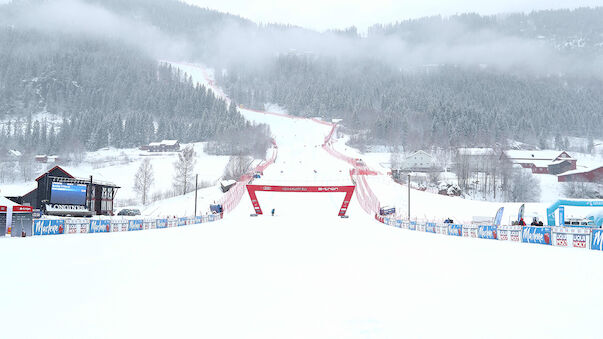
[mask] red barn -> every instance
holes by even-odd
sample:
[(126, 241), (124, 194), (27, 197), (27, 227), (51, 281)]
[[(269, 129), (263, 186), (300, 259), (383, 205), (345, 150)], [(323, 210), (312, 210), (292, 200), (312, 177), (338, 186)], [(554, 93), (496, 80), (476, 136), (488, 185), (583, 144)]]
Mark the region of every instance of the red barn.
[(603, 182), (603, 165), (597, 167), (589, 169), (583, 170), (576, 170), (570, 171), (558, 176), (558, 182)]

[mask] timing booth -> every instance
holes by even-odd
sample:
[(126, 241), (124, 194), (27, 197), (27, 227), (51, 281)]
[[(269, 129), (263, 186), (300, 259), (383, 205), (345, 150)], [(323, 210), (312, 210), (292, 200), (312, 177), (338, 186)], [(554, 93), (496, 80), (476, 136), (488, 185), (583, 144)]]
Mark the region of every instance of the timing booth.
[(111, 183), (98, 181), (94, 181), (91, 175), (88, 179), (78, 178), (75, 177), (59, 166), (56, 166), (37, 178), (37, 189), (26, 196), (22, 197), (23, 203), (28, 204), (34, 208), (39, 209), (46, 215), (67, 216), (72, 216), (77, 217), (99, 215), (113, 215), (113, 201), (119, 187)]

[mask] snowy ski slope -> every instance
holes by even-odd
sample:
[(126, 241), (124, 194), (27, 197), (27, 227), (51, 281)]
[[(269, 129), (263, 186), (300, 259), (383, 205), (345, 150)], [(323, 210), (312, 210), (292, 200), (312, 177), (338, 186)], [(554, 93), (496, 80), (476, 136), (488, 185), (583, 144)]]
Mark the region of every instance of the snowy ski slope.
[[(277, 216), (248, 216), (254, 210), (246, 195), (235, 211), (219, 222), (176, 228), (135, 232), (0, 239), (0, 256), (6, 259), (2, 266), (0, 317), (5, 320), (0, 332), (2, 338), (134, 338), (430, 338), (441, 337), (480, 338), (569, 338), (598, 338), (603, 300), (603, 252), (444, 236), (391, 228), (377, 222), (352, 199), (347, 220), (336, 217), (343, 194), (279, 193), (259, 192), (258, 197), (265, 212), (275, 207)], [(268, 185), (350, 184), (349, 166), (318, 147), (330, 128), (312, 121), (242, 110), (247, 119), (269, 123), (279, 148), (278, 158), (258, 182)], [(437, 211), (446, 201), (425, 199), (423, 209)], [(377, 193), (386, 195), (388, 185), (370, 181)], [(465, 203), (456, 209), (470, 209)]]

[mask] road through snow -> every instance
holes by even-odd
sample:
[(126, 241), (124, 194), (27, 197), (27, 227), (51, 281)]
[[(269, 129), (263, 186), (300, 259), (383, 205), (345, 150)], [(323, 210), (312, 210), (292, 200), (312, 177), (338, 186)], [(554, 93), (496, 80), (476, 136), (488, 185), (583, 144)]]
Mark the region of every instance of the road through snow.
[[(603, 302), (603, 252), (444, 236), (387, 227), (363, 212), (355, 198), (351, 203), (348, 220), (336, 217), (342, 194), (278, 193), (258, 193), (265, 211), (276, 208), (276, 216), (249, 217), (253, 210), (247, 195), (235, 211), (219, 222), (176, 228), (135, 232), (0, 239), (0, 256), (5, 259), (0, 269), (0, 317), (4, 320), (0, 333), (2, 338), (181, 338), (426, 338), (430, 337), (495, 338), (569, 338), (600, 338), (599, 324)], [(270, 124), (279, 148), (277, 162), (265, 171), (261, 184), (305, 184), (328, 183), (349, 184), (349, 165), (332, 157), (320, 147), (328, 127), (314, 122), (242, 110), (248, 119)]]

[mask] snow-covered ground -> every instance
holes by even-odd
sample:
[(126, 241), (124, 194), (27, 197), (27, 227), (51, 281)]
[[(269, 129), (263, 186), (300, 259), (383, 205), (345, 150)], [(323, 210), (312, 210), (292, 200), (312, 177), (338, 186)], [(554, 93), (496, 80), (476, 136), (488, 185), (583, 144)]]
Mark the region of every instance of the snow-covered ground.
[[(185, 227), (135, 232), (0, 239), (0, 257), (7, 258), (2, 266), (0, 317), (7, 320), (0, 333), (6, 338), (132, 338), (200, 337), (205, 338), (485, 338), (569, 338), (599, 338), (599, 311), (603, 302), (603, 252), (444, 236), (388, 227), (373, 220), (353, 198), (348, 211), (349, 219), (337, 218), (342, 194), (306, 193), (261, 193), (257, 196), (264, 210), (276, 209), (276, 216), (249, 216), (254, 210), (248, 197), (222, 221)], [(259, 184), (314, 184), (349, 183), (349, 165), (332, 157), (320, 147), (329, 128), (317, 122), (243, 110), (244, 117), (269, 124), (279, 147), (277, 162), (266, 170)], [(493, 215), (500, 204), (473, 201), (412, 191), (413, 214), (463, 219), (472, 215)], [(405, 188), (393, 183), (386, 175), (368, 176), (371, 187), (385, 203), (404, 205)], [(178, 206), (194, 206), (190, 196), (155, 204), (157, 216)], [(356, 152), (337, 141), (334, 146), (352, 157)], [(508, 205), (509, 213), (516, 213), (517, 204)], [(208, 200), (215, 193), (207, 189)]]

